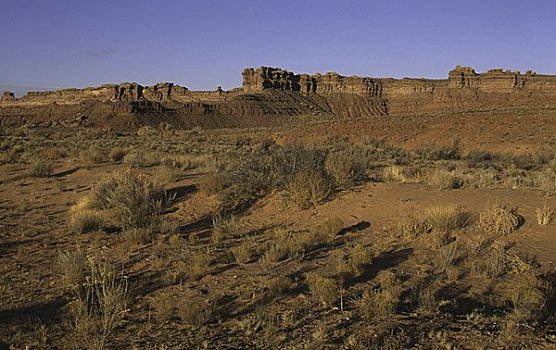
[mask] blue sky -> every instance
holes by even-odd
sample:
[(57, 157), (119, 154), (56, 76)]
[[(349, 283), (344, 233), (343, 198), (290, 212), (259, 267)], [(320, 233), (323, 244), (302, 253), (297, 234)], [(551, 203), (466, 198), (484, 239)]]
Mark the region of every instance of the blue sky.
[(497, 67), (523, 71), (531, 69), (541, 73), (556, 74), (556, 1), (540, 0), (481, 0), (461, 1), (439, 0), (371, 1), (293, 0), (270, 1), (256, 0), (149, 0), (88, 1), (74, 0), (0, 0), (0, 65), (0, 87), (18, 91), (31, 89), (96, 86), (105, 83), (133, 81), (146, 85), (162, 81), (170, 81), (197, 90), (211, 90), (218, 86), (228, 89), (241, 85), (241, 70), (246, 67), (278, 66), (300, 73), (336, 71), (345, 75), (360, 75), (378, 77), (419, 77), (444, 78), (456, 64), (474, 66), (478, 72)]

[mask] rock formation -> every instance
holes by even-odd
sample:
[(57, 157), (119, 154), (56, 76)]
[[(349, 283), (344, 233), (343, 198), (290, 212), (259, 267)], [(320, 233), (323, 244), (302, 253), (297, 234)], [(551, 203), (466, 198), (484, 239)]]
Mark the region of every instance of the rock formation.
[(165, 121), (181, 127), (187, 127), (196, 125), (215, 126), (256, 125), (260, 123), (273, 123), (269, 117), (290, 117), (300, 115), (325, 115), (344, 118), (353, 118), (467, 110), (526, 104), (556, 103), (556, 76), (540, 75), (530, 71), (524, 73), (494, 69), (478, 74), (473, 68), (457, 66), (448, 74), (448, 79), (422, 79), (408, 78), (400, 79), (345, 76), (332, 72), (324, 74), (297, 74), (280, 68), (262, 67), (256, 69), (248, 68), (243, 71), (243, 87), (225, 91), (218, 87), (215, 91), (191, 91), (187, 88), (170, 83), (159, 83), (151, 86), (129, 83), (103, 85), (99, 87), (41, 92), (30, 92), (19, 99), (9, 92), (4, 92), (0, 101), (0, 125), (30, 124), (39, 126), (60, 125), (64, 120), (75, 121), (76, 116), (92, 124), (132, 125)]
[(9, 91), (4, 91), (2, 96), (1, 99), (1, 100), (6, 101), (11, 100), (15, 100), (15, 94)]

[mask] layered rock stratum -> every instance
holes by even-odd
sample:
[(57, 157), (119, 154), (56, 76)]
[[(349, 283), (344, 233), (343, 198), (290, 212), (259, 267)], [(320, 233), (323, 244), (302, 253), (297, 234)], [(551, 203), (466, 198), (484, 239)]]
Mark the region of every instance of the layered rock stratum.
[(348, 118), (360, 118), (394, 116), (407, 116), (416, 114), (504, 108), (527, 105), (534, 107), (556, 104), (556, 76), (498, 69), (494, 69), (478, 74), (473, 68), (456, 66), (448, 75), (448, 79), (405, 78), (401, 79), (346, 76), (331, 72), (324, 74), (297, 74), (280, 68), (262, 67), (256, 69), (248, 68), (243, 71), (243, 86), (227, 91), (218, 88), (213, 91), (192, 91), (185, 87), (169, 83), (160, 83), (147, 87), (136, 83), (113, 84), (81, 89), (67, 89), (43, 92), (30, 92), (18, 99), (10, 92), (4, 92), (0, 100), (0, 125), (59, 126), (94, 125), (100, 126), (129, 127), (165, 122), (178, 127), (190, 127), (194, 126), (213, 127), (248, 126), (275, 124), (281, 118), (308, 115), (317, 117)]

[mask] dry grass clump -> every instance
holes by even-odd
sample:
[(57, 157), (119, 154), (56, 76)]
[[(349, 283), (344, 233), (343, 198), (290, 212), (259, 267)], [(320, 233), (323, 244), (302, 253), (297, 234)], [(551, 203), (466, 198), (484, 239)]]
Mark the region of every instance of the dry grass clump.
[(332, 244), (335, 239), (344, 227), (344, 224), (342, 220), (338, 218), (330, 218), (316, 228), (316, 230), (320, 232), (324, 242), (328, 244)]
[(414, 182), (418, 182), (422, 177), (421, 168), (416, 166), (405, 166), (394, 165), (383, 168), (383, 177), (386, 181), (395, 182), (405, 183)]
[(110, 160), (111, 160), (114, 162), (119, 162), (123, 161), (124, 158), (128, 151), (125, 149), (121, 147), (114, 147), (110, 152), (108, 156)]
[(404, 239), (413, 239), (432, 230), (432, 225), (426, 219), (421, 216), (418, 216), (414, 214), (409, 214), (404, 216), (403, 216), (397, 224), (397, 227), (401, 234)]
[(466, 263), (469, 267), (471, 272), (491, 278), (496, 278), (504, 275), (510, 271), (508, 247), (500, 244), (491, 244), (485, 244), (471, 251), (471, 255), (467, 258)]
[(286, 292), (292, 287), (292, 283), (291, 279), (286, 276), (284, 276), (280, 275), (269, 280), (268, 285), (268, 290), (269, 294), (273, 297), (278, 297), (282, 295)]
[(152, 227), (136, 227), (125, 230), (122, 234), (129, 243), (134, 244), (147, 244), (152, 242), (154, 238), (154, 233)]
[(234, 247), (230, 250), (235, 260), (238, 264), (246, 264), (252, 261), (253, 259), (254, 243), (248, 240), (239, 245)]
[(377, 279), (381, 282), (371, 290), (364, 291), (361, 297), (357, 302), (358, 309), (362, 316), (371, 320), (375, 319), (379, 320), (389, 317), (395, 313), (400, 299), (401, 289), (394, 275), (390, 272), (385, 272)]
[(517, 208), (509, 208), (505, 205), (495, 203), (491, 203), (480, 213), (479, 224), (479, 228), (485, 232), (490, 234), (501, 235), (507, 235), (515, 231), (521, 223), (522, 218), (517, 212)]
[(84, 208), (82, 209), (77, 209), (77, 207), (73, 207), (76, 208), (72, 212), (69, 224), (70, 228), (73, 232), (80, 233), (85, 233), (94, 231), (98, 230), (102, 228), (105, 221), (102, 212), (97, 210)]
[(438, 288), (437, 284), (431, 283), (420, 286), (417, 290), (416, 300), (420, 310), (427, 312), (433, 312), (437, 311), (438, 307), (438, 301), (436, 295)]
[(230, 185), (230, 181), (224, 175), (220, 173), (215, 173), (217, 174), (207, 175), (201, 178), (199, 182), (199, 188), (201, 192), (209, 196), (217, 195), (217, 194), (221, 193)]
[(422, 159), (435, 161), (440, 160), (457, 160), (461, 158), (462, 154), (461, 146), (460, 145), (460, 141), (456, 139), (452, 143), (451, 145), (445, 145), (427, 144), (423, 146), (416, 150), (417, 155)]
[(539, 225), (548, 225), (552, 220), (554, 213), (554, 211), (547, 206), (545, 202), (542, 208), (537, 208), (536, 211), (536, 215), (537, 221)]
[(455, 171), (451, 171), (444, 169), (434, 169), (425, 176), (426, 183), (433, 187), (441, 190), (450, 189), (455, 189), (459, 188), (463, 185), (463, 181), (460, 175), (458, 175)]
[(159, 294), (152, 299), (150, 303), (156, 319), (162, 322), (168, 321), (175, 315), (177, 307), (177, 300), (176, 296), (172, 293), (163, 293)]
[(87, 258), (79, 246), (75, 250), (59, 251), (57, 262), (57, 269), (60, 273), (64, 281), (64, 284), (69, 287), (76, 288), (85, 282), (87, 263)]
[(97, 146), (96, 145), (93, 145), (89, 146), (86, 150), (82, 150), (79, 154), (79, 157), (84, 161), (88, 161), (94, 164), (98, 164), (103, 162), (106, 158), (106, 156), (105, 151), (101, 149)]
[(182, 298), (178, 304), (177, 310), (177, 314), (181, 321), (187, 324), (196, 328), (202, 327), (209, 319), (211, 314), (210, 305), (207, 305), (201, 301), (189, 298)]
[(159, 214), (166, 202), (166, 195), (163, 187), (152, 181), (144, 175), (138, 174), (127, 170), (120, 172), (116, 172), (102, 179), (94, 186), (90, 199), (90, 204), (92, 208), (106, 211), (106, 212), (115, 223), (124, 229), (138, 227), (147, 227), (151, 225)]
[(215, 214), (212, 219), (212, 228), (213, 226), (211, 241), (216, 244), (220, 243), (224, 240), (233, 237), (237, 234), (238, 225), (234, 217), (227, 217), (219, 214)]
[(38, 159), (31, 164), (29, 175), (33, 177), (42, 178), (43, 178), (51, 176), (53, 169), (53, 164), (45, 160), (39, 159)]
[(372, 260), (373, 255), (370, 249), (358, 243), (351, 251), (349, 254), (349, 260), (351, 267), (355, 273), (360, 274), (364, 271), (366, 265), (370, 264)]
[(213, 256), (209, 252), (201, 251), (196, 251), (191, 253), (188, 260), (189, 272), (192, 277), (199, 278), (207, 274), (210, 270), (210, 265), (213, 260)]
[(326, 199), (332, 192), (334, 188), (333, 182), (325, 173), (316, 171), (301, 171), (301, 172), (294, 174), (291, 180), (288, 184), (286, 188), (287, 197), (300, 209), (307, 209), (315, 206)]
[(93, 259), (88, 262), (88, 274), (84, 283), (74, 289), (75, 299), (70, 305), (70, 311), (72, 318), (71, 324), (80, 345), (90, 349), (104, 349), (111, 334), (115, 327), (119, 325), (127, 311), (126, 303), (128, 288), (127, 280), (116, 272), (115, 268), (106, 261), (98, 261)]
[(159, 164), (159, 161), (155, 155), (141, 151), (132, 151), (128, 153), (123, 157), (123, 163), (127, 165), (132, 168), (138, 168), (151, 167)]
[(274, 237), (273, 242), (262, 256), (263, 263), (271, 265), (287, 258), (293, 258), (302, 259), (306, 253), (318, 245), (328, 242), (330, 235), (327, 239), (318, 227), (310, 230), (298, 232), (291, 232), (285, 229), (278, 229), (273, 232)]
[(339, 297), (340, 288), (339, 287), (334, 279), (328, 278), (323, 277), (315, 273), (306, 273), (306, 278), (309, 289), (313, 296), (321, 302), (326, 306), (332, 306), (336, 302)]
[(267, 266), (271, 266), (287, 258), (289, 253), (288, 246), (282, 242), (278, 242), (273, 245), (269, 246), (271, 247), (265, 251), (261, 258), (262, 263)]
[(546, 281), (538, 277), (531, 273), (521, 273), (513, 278), (511, 284), (508, 288), (509, 295), (513, 308), (514, 313), (521, 318), (527, 320), (540, 318), (545, 314), (549, 302), (554, 293), (553, 287)]
[(447, 272), (452, 271), (451, 267), (460, 259), (461, 255), (460, 248), (457, 242), (451, 242), (451, 243), (440, 245), (437, 249), (432, 256), (432, 263), (434, 267), (436, 272)]
[(427, 221), (432, 229), (442, 232), (448, 232), (468, 226), (470, 218), (470, 214), (462, 209), (459, 205), (451, 204), (450, 205), (438, 206), (434, 206), (426, 209), (424, 213), (425, 221)]
[(342, 187), (350, 186), (365, 176), (365, 165), (357, 159), (357, 155), (354, 150), (346, 149), (336, 151), (332, 151), (328, 153), (324, 164), (326, 171), (333, 179), (337, 186)]
[(171, 167), (166, 166), (162, 166), (157, 169), (156, 176), (156, 178), (162, 183), (166, 184), (170, 184), (175, 182), (179, 179), (180, 175), (180, 171), (178, 169)]
[(494, 188), (498, 186), (499, 180), (499, 174), (495, 170), (491, 169), (476, 169), (465, 174), (464, 181), (465, 187), (476, 188)]

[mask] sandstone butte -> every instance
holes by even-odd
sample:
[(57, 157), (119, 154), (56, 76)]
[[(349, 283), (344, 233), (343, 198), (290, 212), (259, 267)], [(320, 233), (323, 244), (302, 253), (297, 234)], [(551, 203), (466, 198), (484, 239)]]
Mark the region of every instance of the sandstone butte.
[(498, 69), (493, 69), (483, 73), (476, 73), (473, 68), (457, 66), (448, 74), (448, 79), (405, 78), (401, 79), (346, 76), (331, 72), (324, 74), (297, 74), (283, 69), (266, 67), (243, 69), (243, 86), (227, 91), (218, 88), (214, 91), (191, 91), (185, 87), (168, 83), (160, 83), (147, 87), (136, 83), (111, 84), (81, 89), (67, 89), (43, 92), (31, 92), (17, 99), (12, 92), (5, 91), (0, 100), (0, 126), (66, 126), (87, 125), (119, 127), (133, 127), (147, 124), (154, 125), (165, 122), (177, 127), (220, 127), (272, 125), (281, 117), (308, 115), (338, 118), (362, 118), (384, 116), (404, 116), (427, 113), (450, 113), (460, 111), (478, 111), (515, 106), (538, 108), (556, 103), (556, 76)]

